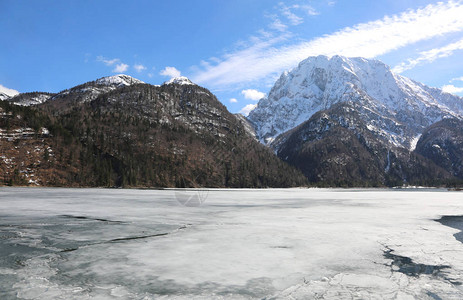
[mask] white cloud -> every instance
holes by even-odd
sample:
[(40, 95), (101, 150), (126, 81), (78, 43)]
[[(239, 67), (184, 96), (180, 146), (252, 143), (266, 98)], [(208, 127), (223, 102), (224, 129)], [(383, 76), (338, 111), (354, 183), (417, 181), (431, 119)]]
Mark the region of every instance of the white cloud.
[(16, 95), (20, 93), (16, 90), (8, 88), (0, 84), (0, 93), (2, 93), (7, 95), (11, 97)]
[(249, 104), (247, 105), (240, 110), (240, 113), (246, 116), (248, 116), (250, 112), (256, 108), (257, 106), (257, 104)]
[(120, 59), (117, 58), (111, 59), (106, 58), (102, 56), (98, 56), (97, 59), (97, 61), (102, 62), (108, 66), (111, 66), (115, 64), (120, 62)]
[(275, 18), (273, 22), (269, 25), (270, 28), (276, 30), (283, 32), (284, 31), (288, 28), (288, 26), (282, 23), (280, 19), (276, 18)]
[(170, 67), (168, 66), (159, 73), (159, 74), (163, 76), (166, 76), (172, 78), (179, 77), (181, 76), (181, 72), (174, 67)]
[(118, 64), (117, 64), (113, 70), (112, 71), (112, 72), (117, 73), (122, 73), (128, 70), (129, 66), (129, 65), (122, 63)]
[(304, 19), (296, 14), (294, 11), (301, 11), (305, 13), (307, 15), (312, 16), (319, 15), (319, 12), (313, 7), (309, 5), (300, 5), (296, 4), (291, 6), (286, 5), (282, 2), (279, 3), (281, 14), (285, 17), (286, 17), (291, 25), (298, 25), (302, 23), (303, 23)]
[(133, 66), (135, 70), (139, 73), (142, 72), (142, 71), (147, 69), (144, 65), (140, 64), (136, 64)]
[(246, 99), (250, 99), (251, 100), (257, 101), (265, 97), (265, 93), (258, 91), (254, 89), (245, 89), (247, 90), (242, 90), (241, 93)]
[[(298, 25), (302, 23), (303, 23), (303, 18), (300, 17), (291, 11), (291, 8), (287, 6), (282, 3), (279, 4), (282, 6), (281, 10), (283, 15), (289, 20), (292, 25)], [(295, 7), (298, 8), (298, 6)]]
[(463, 81), (463, 76), (461, 77), (454, 78), (450, 81), (452, 82), (457, 81)]
[(457, 87), (453, 85), (444, 85), (442, 88), (443, 91), (449, 93), (454, 94), (463, 93), (463, 87)]
[[(296, 44), (288, 45), (287, 40), (280, 37), (261, 40), (250, 46), (224, 55), (219, 62), (209, 61), (209, 65), (204, 66), (196, 72), (192, 78), (195, 82), (219, 89), (251, 82), (274, 79), (284, 70), (295, 67), (298, 63), (309, 56), (324, 54), (329, 56), (337, 54), (347, 56), (360, 56), (368, 58), (372, 58), (420, 41), (426, 40), (449, 33), (463, 31), (463, 2), (450, 1), (446, 3), (439, 2), (417, 10), (409, 10), (401, 14), (388, 16), (378, 20), (345, 28), (334, 33)], [(286, 43), (280, 43), (283, 39)]]
[(309, 5), (305, 5), (301, 6), (302, 9), (306, 11), (306, 13), (310, 16), (315, 16), (320, 14), (315, 8)]
[(230, 101), (230, 103), (237, 103), (238, 102), (236, 98), (232, 98), (228, 101)]
[(437, 48), (426, 51), (420, 52), (418, 57), (413, 59), (409, 59), (405, 62), (403, 62), (394, 67), (393, 70), (394, 72), (399, 73), (413, 68), (417, 66), (426, 63), (430, 63), (436, 60), (436, 59), (451, 56), (455, 51), (459, 50), (463, 50), (463, 38), (459, 41), (440, 48)]
[(114, 69), (111, 71), (114, 73), (122, 73), (128, 70), (129, 67), (130, 66), (124, 63), (118, 58), (109, 59), (102, 56), (98, 56), (96, 60), (103, 63), (107, 66), (113, 66), (115, 65)]

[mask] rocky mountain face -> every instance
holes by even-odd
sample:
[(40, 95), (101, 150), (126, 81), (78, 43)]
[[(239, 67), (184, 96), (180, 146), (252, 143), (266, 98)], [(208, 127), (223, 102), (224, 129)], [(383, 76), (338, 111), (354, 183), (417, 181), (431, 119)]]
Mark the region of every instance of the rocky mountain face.
[(360, 58), (331, 57), (319, 56), (309, 58), (300, 63), (293, 71), (283, 73), (266, 98), (260, 100), (256, 109), (249, 114), (250, 121), (255, 124), (257, 136), (261, 142), (272, 147), (279, 157), (302, 170), (310, 181), (324, 185), (372, 186), (413, 184), (432, 185), (450, 181), (457, 174), (446, 166), (435, 162), (433, 157), (417, 151), (413, 151), (421, 135), (433, 124), (445, 118), (463, 119), (463, 99), (424, 85), (394, 73), (385, 65), (379, 61)]
[[(21, 106), (4, 103), (4, 129), (5, 137), (15, 130), (30, 127), (32, 145), (26, 145), (22, 136), (5, 149), (12, 149), (14, 143), (22, 143), (23, 152), (10, 152), (2, 158), (9, 163), (8, 167), (16, 176), (3, 179), (7, 184), (13, 180), (22, 184), (28, 183), (24, 170), (30, 169), (35, 178), (31, 184), (76, 186), (195, 187), (282, 187), (305, 185), (306, 179), (299, 171), (278, 159), (271, 151), (253, 138), (246, 129), (247, 123), (231, 114), (208, 90), (194, 84), (186, 78), (177, 78), (159, 86), (149, 85), (125, 75), (119, 75), (93, 81), (50, 96), (48, 100), (40, 104), (24, 101), (17, 97), (10, 99), (10, 103), (34, 105), (30, 107), (22, 107), (21, 113), (9, 113)], [(33, 127), (27, 123), (9, 125), (19, 115), (21, 119), (30, 114), (37, 114), (47, 120)], [(25, 153), (32, 153), (38, 144), (44, 145), (48, 141), (47, 145), (38, 157), (33, 156), (23, 165)], [(64, 175), (59, 172), (47, 172), (42, 176), (41, 171), (45, 164), (51, 169), (64, 170)], [(39, 135), (40, 129), (50, 133), (46, 137)], [(39, 117), (30, 117), (31, 123)], [(57, 179), (55, 174), (61, 174)]]
[(337, 103), (329, 109), (315, 113), (308, 121), (281, 135), (275, 140), (274, 145), (278, 147), (278, 156), (289, 163), (300, 168), (310, 182), (323, 186), (398, 186), (405, 184), (422, 185), (430, 186), (443, 183), (452, 179), (452, 175), (444, 168), (437, 166), (433, 162), (418, 154), (405, 148), (392, 146), (383, 139), (378, 138), (369, 129), (367, 123), (362, 120), (357, 104), (351, 102)]

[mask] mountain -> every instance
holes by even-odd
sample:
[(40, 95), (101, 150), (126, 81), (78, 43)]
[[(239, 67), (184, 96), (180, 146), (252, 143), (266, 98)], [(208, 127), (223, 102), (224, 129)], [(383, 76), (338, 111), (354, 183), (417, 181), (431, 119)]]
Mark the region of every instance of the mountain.
[(445, 119), (432, 125), (424, 131), (418, 143), (415, 151), (423, 156), (428, 158), (443, 168), (450, 171), (455, 177), (463, 178), (463, 120), (455, 119)]
[(249, 115), (249, 120), (255, 126), (257, 137), (261, 142), (271, 147), (280, 158), (300, 169), (311, 182), (324, 185), (373, 186), (412, 184), (433, 185), (452, 180), (456, 174), (446, 166), (438, 163), (428, 155), (414, 150), (421, 135), (433, 124), (443, 119), (452, 118), (460, 121), (463, 117), (463, 98), (446, 93), (393, 73), (388, 66), (379, 61), (356, 58), (318, 56), (309, 58), (303, 61), (292, 71), (283, 73), (271, 90), (268, 96), (260, 100), (257, 107)]
[(461, 118), (463, 114), (463, 101), (461, 97), (455, 96), (427, 86), (402, 76), (393, 73), (388, 66), (377, 60), (369, 60), (362, 58), (349, 58), (338, 56), (328, 57), (322, 56), (308, 58), (300, 63), (294, 70), (282, 74), (273, 87), (267, 97), (260, 100), (257, 107), (250, 113), (248, 118), (256, 125), (258, 139), (267, 144), (271, 144), (278, 135), (287, 131), (307, 120), (316, 112), (327, 109), (336, 103), (350, 101), (359, 103), (361, 111), (360, 117), (368, 123), (371, 132), (376, 136), (388, 140), (391, 145), (409, 148), (413, 148), (419, 135), (427, 127), (445, 117)]
[(86, 102), (94, 100), (100, 95), (111, 91), (120, 88), (137, 84), (141, 84), (145, 83), (128, 75), (121, 74), (112, 76), (100, 78), (94, 81), (88, 82), (60, 92), (55, 94), (37, 92), (20, 94), (8, 100), (16, 104), (26, 106), (42, 104), (48, 101), (55, 101), (59, 103), (63, 101), (67, 103), (70, 102)]
[[(119, 75), (100, 79), (51, 95), (47, 101), (28, 107), (4, 103), (3, 123), (0, 124), (5, 136), (12, 140), (3, 148), (8, 149), (8, 170), (14, 170), (15, 177), (4, 178), (4, 183), (25, 184), (29, 182), (25, 174), (34, 174), (34, 181), (30, 184), (73, 186), (177, 187), (283, 187), (304, 185), (307, 181), (301, 173), (276, 157), (271, 150), (262, 145), (249, 134), (243, 122), (225, 108), (211, 92), (193, 83), (187, 78), (176, 78), (158, 86), (146, 84), (127, 76)], [(17, 132), (27, 130), (27, 135), (11, 135)], [(10, 151), (16, 147), (22, 151)], [(45, 130), (46, 137), (40, 133)]]
[(39, 92), (32, 92), (30, 93), (22, 93), (8, 99), (4, 99), (6, 100), (17, 105), (24, 106), (29, 106), (41, 104), (51, 99), (55, 94), (51, 93)]
[(406, 148), (391, 146), (384, 140), (377, 137), (369, 129), (369, 125), (362, 119), (361, 110), (358, 103), (348, 102), (340, 102), (328, 109), (316, 113), (307, 121), (278, 137), (273, 144), (278, 148), (277, 152), (278, 156), (290, 164), (298, 167), (310, 181), (322, 186), (399, 186), (404, 184), (423, 185), (431, 186), (451, 180), (453, 176), (445, 169), (435, 164), (430, 160)]

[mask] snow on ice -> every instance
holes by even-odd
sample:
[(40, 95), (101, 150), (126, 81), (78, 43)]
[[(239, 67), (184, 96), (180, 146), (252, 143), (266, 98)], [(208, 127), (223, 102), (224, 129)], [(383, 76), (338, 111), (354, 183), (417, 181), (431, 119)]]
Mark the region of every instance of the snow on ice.
[[(463, 299), (463, 244), (453, 236), (461, 232), (455, 224), (462, 224), (463, 200), (461, 193), (435, 189), (384, 190), (378, 189), (351, 189), (209, 190), (206, 201), (201, 205), (191, 207), (183, 206), (176, 198), (175, 190), (46, 189), (0, 188), (1, 217), (0, 232), (0, 287), (6, 298), (35, 299), (118, 299), (263, 299)], [(443, 222), (441, 216), (456, 216)], [(193, 189), (181, 193), (197, 193)], [(451, 219), (452, 226), (443, 225)]]

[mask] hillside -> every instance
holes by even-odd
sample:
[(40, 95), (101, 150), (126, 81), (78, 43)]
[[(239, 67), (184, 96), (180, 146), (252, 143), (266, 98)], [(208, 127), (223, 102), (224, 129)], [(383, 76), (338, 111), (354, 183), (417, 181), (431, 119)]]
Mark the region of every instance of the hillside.
[[(25, 112), (41, 116), (47, 120), (45, 128), (50, 128), (49, 143), (54, 143), (53, 153), (71, 154), (70, 162), (76, 166), (69, 169), (71, 179), (62, 184), (72, 186), (185, 187), (284, 187), (305, 185), (306, 180), (301, 173), (280, 160), (267, 148), (255, 140), (246, 130), (244, 121), (231, 114), (209, 91), (194, 84), (173, 81), (160, 86), (148, 85), (136, 80), (128, 80), (124, 77), (125, 84), (115, 83), (114, 78), (107, 80), (100, 79), (54, 95), (41, 104), (22, 108)], [(7, 155), (5, 160), (15, 155), (16, 167), (22, 179), (22, 161), (26, 158), (22, 152)], [(55, 185), (56, 179), (46, 177), (37, 182), (42, 185)], [(31, 169), (43, 169), (42, 164), (35, 164)], [(66, 164), (58, 166), (66, 173)], [(30, 127), (29, 123), (24, 123), (21, 128)], [(9, 108), (20, 109), (8, 103)], [(35, 122), (35, 117), (30, 117), (31, 122)], [(49, 140), (37, 140), (44, 143)], [(50, 177), (56, 176), (52, 171)], [(11, 148), (12, 144), (4, 147)], [(29, 183), (24, 179), (23, 184)]]

